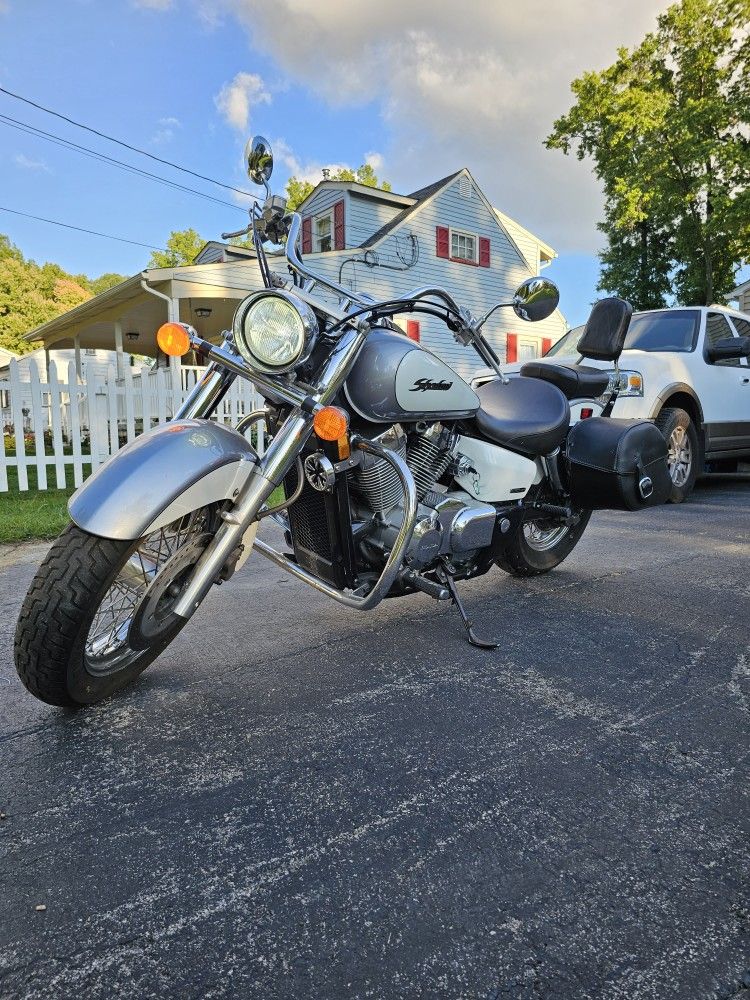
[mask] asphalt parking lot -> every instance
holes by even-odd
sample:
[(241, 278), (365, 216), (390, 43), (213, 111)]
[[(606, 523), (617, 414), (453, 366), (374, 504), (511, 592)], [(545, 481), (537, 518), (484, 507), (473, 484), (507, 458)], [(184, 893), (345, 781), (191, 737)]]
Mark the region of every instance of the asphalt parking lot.
[(692, 503), (636, 515), (597, 513), (580, 545), (563, 567), (543, 578), (519, 583), (498, 571), (462, 587), (471, 614), (503, 644), (490, 654), (468, 646), (455, 611), (421, 596), (387, 602), (367, 617), (348, 612), (291, 580), (256, 555), (234, 581), (214, 593), (170, 650), (125, 695), (79, 714), (46, 707), (29, 697), (16, 678), (9, 651), (18, 607), (43, 547), (5, 551), (0, 588), (0, 995), (7, 998), (216, 997), (267, 998), (559, 998), (581, 1000), (750, 997), (748, 922), (747, 728), (750, 704), (750, 481), (731, 480), (700, 486)]

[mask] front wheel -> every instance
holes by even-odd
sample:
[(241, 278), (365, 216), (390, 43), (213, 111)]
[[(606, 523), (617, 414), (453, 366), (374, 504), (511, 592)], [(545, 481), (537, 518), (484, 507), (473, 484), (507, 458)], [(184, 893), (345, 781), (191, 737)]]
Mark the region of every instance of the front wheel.
[(517, 577), (527, 577), (547, 573), (561, 563), (571, 552), (582, 536), (590, 520), (591, 512), (587, 511), (581, 514), (577, 523), (573, 525), (563, 525), (558, 522), (543, 519), (526, 522), (511, 529), (509, 535), (505, 537), (504, 547), (495, 560), (498, 566), (506, 572)]
[(187, 622), (171, 611), (214, 531), (214, 511), (206, 507), (176, 521), (135, 542), (100, 538), (71, 523), (53, 544), (34, 579), (22, 607), (16, 631), (14, 651), (17, 671), (25, 687), (43, 702), (60, 706), (91, 704), (108, 697), (135, 679), (167, 646)]

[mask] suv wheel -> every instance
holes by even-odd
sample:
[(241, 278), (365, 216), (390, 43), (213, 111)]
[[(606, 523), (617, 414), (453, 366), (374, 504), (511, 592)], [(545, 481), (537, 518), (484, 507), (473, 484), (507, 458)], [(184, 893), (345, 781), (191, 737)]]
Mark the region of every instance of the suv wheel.
[(693, 490), (698, 473), (700, 448), (697, 431), (689, 414), (681, 408), (664, 408), (654, 422), (664, 436), (668, 447), (668, 462), (672, 485), (669, 502), (679, 503), (685, 500)]

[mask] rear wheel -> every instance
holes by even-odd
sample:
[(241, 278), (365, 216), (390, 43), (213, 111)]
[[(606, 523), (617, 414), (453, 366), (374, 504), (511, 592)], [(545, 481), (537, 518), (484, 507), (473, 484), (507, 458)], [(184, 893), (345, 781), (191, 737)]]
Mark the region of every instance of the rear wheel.
[(697, 431), (689, 414), (683, 409), (670, 407), (662, 410), (654, 422), (666, 439), (668, 450), (668, 464), (672, 485), (669, 502), (676, 503), (682, 502), (692, 493), (698, 473), (700, 448)]
[(582, 512), (576, 525), (562, 525), (558, 522), (544, 519), (527, 522), (512, 529), (505, 538), (504, 548), (496, 557), (496, 563), (500, 568), (514, 576), (525, 577), (537, 575), (548, 572), (561, 563), (571, 552), (582, 536), (590, 520), (591, 511)]
[(59, 706), (89, 704), (105, 699), (136, 678), (167, 646), (187, 622), (172, 610), (215, 528), (213, 508), (204, 508), (180, 519), (135, 542), (106, 539), (89, 534), (73, 523), (57, 538), (40, 567), (22, 606), (15, 638), (15, 660), (18, 673), (27, 689), (42, 701)]

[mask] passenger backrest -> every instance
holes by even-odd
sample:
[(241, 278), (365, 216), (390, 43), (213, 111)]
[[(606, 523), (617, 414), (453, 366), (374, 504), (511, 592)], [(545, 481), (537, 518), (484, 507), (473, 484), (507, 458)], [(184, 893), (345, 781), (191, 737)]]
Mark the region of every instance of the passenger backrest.
[(585, 357), (605, 361), (616, 361), (622, 352), (633, 309), (630, 303), (617, 297), (609, 297), (595, 303), (576, 349)]

